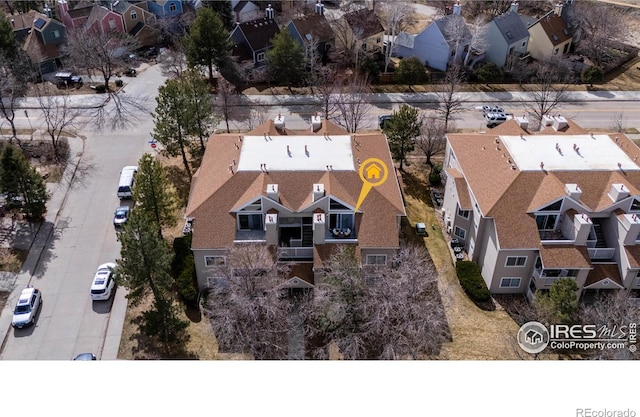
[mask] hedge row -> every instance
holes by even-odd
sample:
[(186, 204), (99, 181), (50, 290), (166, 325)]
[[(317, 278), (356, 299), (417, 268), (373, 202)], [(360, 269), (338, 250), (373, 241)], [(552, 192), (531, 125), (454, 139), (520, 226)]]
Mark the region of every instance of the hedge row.
[(472, 261), (458, 261), (456, 264), (456, 269), (457, 275), (462, 287), (472, 300), (479, 302), (485, 302), (491, 300), (491, 295), (481, 274), (481, 271), (478, 265)]

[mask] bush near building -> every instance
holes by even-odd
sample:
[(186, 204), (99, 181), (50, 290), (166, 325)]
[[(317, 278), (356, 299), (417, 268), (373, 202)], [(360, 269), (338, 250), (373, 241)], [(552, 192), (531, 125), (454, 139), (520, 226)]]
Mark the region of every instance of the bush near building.
[(456, 271), (462, 287), (472, 300), (478, 302), (487, 302), (491, 300), (491, 295), (481, 274), (481, 271), (477, 263), (470, 261), (458, 261), (456, 264)]

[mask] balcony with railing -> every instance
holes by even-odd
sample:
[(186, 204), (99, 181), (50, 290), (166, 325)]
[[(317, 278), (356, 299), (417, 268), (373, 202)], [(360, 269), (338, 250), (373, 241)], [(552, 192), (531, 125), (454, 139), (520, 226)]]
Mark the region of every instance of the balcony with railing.
[(257, 242), (262, 243), (266, 242), (266, 232), (263, 230), (237, 230), (234, 239), (234, 243), (246, 243)]
[(533, 274), (533, 278), (538, 289), (543, 288), (549, 288), (553, 283), (559, 279), (564, 278), (571, 278), (575, 280), (577, 276), (578, 271), (570, 269), (545, 269), (541, 267), (535, 267)]
[(313, 260), (313, 247), (279, 247), (279, 260)]

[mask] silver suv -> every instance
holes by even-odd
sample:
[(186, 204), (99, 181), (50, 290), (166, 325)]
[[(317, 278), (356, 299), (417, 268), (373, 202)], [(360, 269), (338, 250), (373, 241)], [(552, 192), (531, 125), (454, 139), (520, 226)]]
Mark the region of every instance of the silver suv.
[(23, 288), (13, 313), (12, 324), (13, 328), (22, 328), (35, 323), (36, 315), (41, 307), (42, 301), (41, 292), (36, 288), (32, 287)]
[(484, 116), (486, 123), (487, 128), (492, 128), (500, 124), (506, 122), (507, 118), (506, 114), (502, 113), (488, 113)]

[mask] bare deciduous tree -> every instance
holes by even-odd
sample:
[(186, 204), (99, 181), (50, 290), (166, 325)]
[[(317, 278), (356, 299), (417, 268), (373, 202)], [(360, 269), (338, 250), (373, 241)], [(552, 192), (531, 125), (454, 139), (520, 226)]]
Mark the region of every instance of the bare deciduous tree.
[(55, 156), (58, 160), (64, 160), (68, 156), (62, 153), (68, 149), (61, 145), (61, 140), (64, 136), (63, 133), (75, 132), (79, 129), (81, 113), (79, 109), (73, 107), (71, 103), (69, 94), (65, 93), (57, 95), (49, 95), (49, 92), (43, 90), (46, 84), (36, 84), (35, 92), (39, 110), (41, 113), (40, 119), (45, 123), (45, 130), (51, 141)]
[(220, 349), (227, 351), (247, 353), (258, 359), (286, 359), (288, 355), (289, 318), (292, 307), (291, 299), (282, 296), (281, 286), (284, 282), (282, 266), (276, 263), (273, 256), (265, 245), (243, 245), (231, 247), (227, 259), (228, 265), (214, 268), (211, 272), (214, 283), (207, 297), (205, 312), (211, 320)]
[(569, 17), (578, 39), (577, 51), (589, 57), (599, 66), (603, 66), (606, 60), (611, 58), (608, 51), (611, 47), (627, 40), (630, 31), (629, 22), (629, 14), (621, 8), (598, 2), (588, 1), (590, 2), (574, 2), (569, 13)]
[(443, 153), (446, 146), (446, 140), (445, 136), (446, 132), (444, 122), (434, 114), (431, 113), (426, 115), (422, 112), (421, 117), (421, 134), (416, 138), (415, 142), (419, 149), (422, 150), (426, 158), (426, 164), (433, 168), (432, 158)]
[[(598, 337), (604, 339), (619, 339), (624, 342), (629, 335), (630, 325), (637, 326), (640, 321), (640, 308), (635, 301), (631, 299), (630, 294), (624, 290), (620, 290), (612, 294), (600, 294), (599, 298), (592, 304), (583, 307), (579, 312), (579, 316), (583, 324), (595, 325), (597, 327)], [(625, 348), (615, 349), (606, 349), (589, 352), (589, 356), (598, 359), (638, 359), (639, 355), (638, 353), (629, 349), (630, 345)]]
[(71, 65), (80, 70), (85, 70), (88, 74), (96, 71), (101, 74), (104, 81), (104, 85), (108, 88), (110, 79), (115, 75), (119, 68), (125, 64), (124, 59), (136, 46), (135, 40), (131, 36), (116, 31), (104, 32), (92, 29), (86, 30), (79, 29), (67, 31), (67, 42), (64, 49), (69, 58)]
[(178, 42), (171, 47), (166, 49), (163, 54), (159, 58), (159, 63), (163, 73), (173, 78), (179, 78), (186, 71), (188, 67), (183, 45)]
[(441, 82), (434, 86), (434, 92), (438, 99), (440, 104), (436, 111), (444, 120), (444, 126), (445, 132), (449, 132), (449, 124), (451, 120), (456, 120), (464, 110), (466, 97), (460, 93), (462, 85), (466, 79), (464, 71), (460, 65), (454, 65), (448, 68), (444, 81)]
[(316, 88), (315, 95), (321, 103), (322, 107), (322, 114), (325, 120), (333, 119), (337, 111), (336, 106), (336, 94), (338, 94), (340, 90), (341, 77), (336, 69), (325, 65), (318, 73), (316, 80)]
[(335, 119), (336, 123), (344, 128), (351, 133), (357, 132), (359, 128), (362, 128), (367, 116), (371, 110), (372, 107), (369, 101), (368, 93), (370, 93), (369, 84), (366, 77), (359, 75), (353, 75), (349, 80), (340, 87), (340, 93), (333, 96), (335, 100), (336, 115)]
[(217, 93), (216, 99), (214, 105), (221, 113), (226, 125), (227, 133), (230, 133), (229, 120), (234, 118), (236, 106), (238, 103), (238, 94), (234, 85), (221, 77), (218, 78)]
[(384, 18), (386, 22), (386, 29), (387, 35), (389, 35), (384, 56), (385, 60), (385, 64), (384, 71), (387, 72), (391, 59), (393, 53), (396, 47), (396, 39), (398, 34), (414, 24), (415, 22), (414, 11), (413, 7), (409, 4), (401, 2), (388, 2), (383, 3), (382, 12)]
[(471, 33), (471, 37), (470, 44), (464, 59), (464, 67), (468, 66), (473, 60), (474, 55), (479, 55), (485, 53), (488, 49), (490, 45), (488, 38), (488, 26), (486, 20), (481, 16), (477, 16), (471, 25), (469, 25)]
[(538, 127), (541, 125), (543, 117), (551, 113), (562, 103), (567, 100), (568, 85), (566, 81), (567, 77), (566, 73), (562, 74), (552, 62), (541, 62), (538, 67), (537, 72), (532, 81), (534, 83), (524, 86), (525, 91), (523, 105)]
[(447, 42), (454, 53), (451, 60), (453, 65), (454, 66), (460, 63), (461, 59), (460, 55), (462, 51), (463, 46), (468, 45), (471, 40), (471, 33), (464, 19), (459, 15), (450, 15), (446, 17), (444, 29), (444, 34)]
[(4, 53), (0, 51), (0, 112), (2, 116), (10, 125), (12, 133), (10, 143), (17, 138), (17, 132), (14, 121), (19, 104), (25, 96), (27, 89), (27, 78), (24, 73), (17, 73), (20, 69), (15, 61), (16, 58), (10, 58)]
[(264, 123), (268, 120), (268, 112), (266, 107), (262, 106), (254, 106), (250, 108), (249, 115), (245, 121), (245, 125), (248, 131), (252, 130), (256, 127)]
[(386, 359), (423, 358), (437, 353), (442, 343), (451, 338), (437, 287), (437, 274), (425, 249), (416, 247), (403, 247), (394, 258), (391, 266), (361, 272), (352, 250), (341, 246), (332, 257), (326, 272), (325, 282), (316, 286), (313, 307), (314, 313), (309, 315), (312, 326), (311, 333), (317, 332), (317, 340), (324, 342), (314, 353), (319, 357), (326, 357), (326, 346), (333, 341), (346, 359)]

